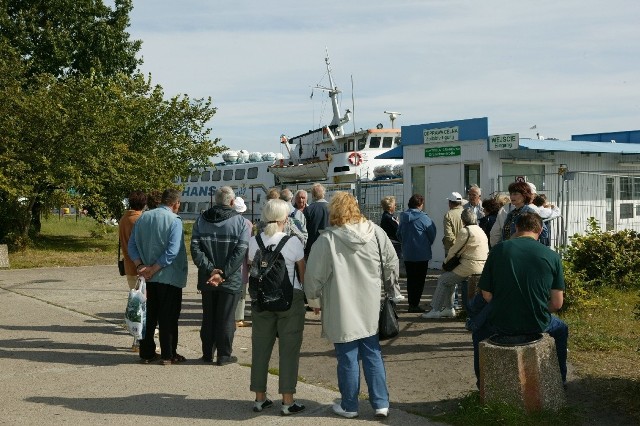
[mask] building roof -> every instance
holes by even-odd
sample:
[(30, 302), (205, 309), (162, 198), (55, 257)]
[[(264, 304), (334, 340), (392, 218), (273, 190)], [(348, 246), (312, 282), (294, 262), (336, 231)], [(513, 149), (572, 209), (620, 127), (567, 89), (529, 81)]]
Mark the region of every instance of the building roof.
[(632, 143), (593, 142), (589, 141), (578, 141), (574, 140), (568, 141), (555, 140), (519, 139), (520, 149), (525, 149), (541, 151), (575, 152), (594, 153), (634, 154), (640, 154), (640, 144)]

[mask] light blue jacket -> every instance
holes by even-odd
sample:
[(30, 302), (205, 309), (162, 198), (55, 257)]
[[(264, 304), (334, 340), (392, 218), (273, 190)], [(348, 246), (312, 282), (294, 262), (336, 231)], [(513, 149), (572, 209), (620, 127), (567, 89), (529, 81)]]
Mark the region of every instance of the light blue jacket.
[(148, 265), (158, 264), (163, 268), (152, 276), (150, 281), (167, 284), (181, 288), (186, 286), (188, 268), (182, 221), (180, 217), (165, 206), (160, 207), (143, 213), (134, 225), (128, 246), (129, 254), (132, 260), (141, 260), (143, 264)]

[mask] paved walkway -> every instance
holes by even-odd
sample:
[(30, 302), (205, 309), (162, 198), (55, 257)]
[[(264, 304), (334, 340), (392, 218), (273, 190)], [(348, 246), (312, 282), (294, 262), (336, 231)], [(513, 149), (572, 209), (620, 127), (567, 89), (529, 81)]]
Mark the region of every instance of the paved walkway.
[[(114, 266), (108, 266), (0, 271), (0, 381), (5, 391), (0, 394), (0, 423), (15, 424), (198, 424), (214, 420), (218, 423), (234, 423), (240, 421), (252, 425), (308, 423), (326, 425), (353, 423), (374, 423), (401, 424), (405, 426), (435, 424), (422, 417), (404, 412), (410, 406), (392, 402), (390, 419), (377, 421), (367, 401), (361, 401), (359, 418), (351, 420), (339, 418), (331, 412), (330, 406), (340, 395), (330, 387), (299, 383), (296, 398), (307, 405), (307, 411), (291, 417), (279, 417), (279, 403), (259, 415), (251, 411), (253, 394), (249, 390), (250, 328), (238, 329), (234, 347), (242, 363), (221, 367), (199, 364), (200, 348), (199, 334), (200, 302), (195, 290), (195, 268), (191, 268), (189, 285), (185, 292), (180, 327), (180, 352), (189, 359), (185, 364), (168, 366), (139, 364), (137, 355), (130, 352), (131, 338), (123, 327), (122, 317), (126, 301), (126, 285)], [(313, 345), (323, 345), (323, 356), (329, 361), (332, 357), (331, 345), (320, 340), (318, 320), (311, 317), (307, 319), (312, 325), (304, 340), (315, 339)], [(272, 399), (277, 402), (277, 376), (269, 376)], [(318, 368), (320, 375), (329, 376), (322, 368)], [(325, 371), (335, 371), (335, 362)]]

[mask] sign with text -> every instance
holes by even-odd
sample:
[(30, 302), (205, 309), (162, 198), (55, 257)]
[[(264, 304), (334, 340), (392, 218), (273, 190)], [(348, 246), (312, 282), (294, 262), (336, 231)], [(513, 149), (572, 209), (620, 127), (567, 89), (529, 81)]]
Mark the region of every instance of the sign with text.
[(442, 128), (430, 129), (424, 129), (423, 132), (424, 143), (428, 144), (440, 142), (444, 142), (457, 141), (459, 134), (459, 126)]
[(497, 135), (489, 136), (489, 151), (502, 150), (510, 150), (519, 148), (519, 134), (518, 133), (514, 134), (509, 134)]
[(447, 147), (425, 148), (425, 157), (427, 158), (442, 157), (461, 156), (461, 146), (450, 146), (452, 147)]

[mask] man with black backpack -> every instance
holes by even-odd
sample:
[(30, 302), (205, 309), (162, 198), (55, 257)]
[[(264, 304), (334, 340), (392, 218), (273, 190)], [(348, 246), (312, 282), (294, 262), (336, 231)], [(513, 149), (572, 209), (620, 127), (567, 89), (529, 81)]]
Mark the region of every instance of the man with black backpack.
[(237, 357), (231, 355), (235, 329), (235, 310), (243, 287), (242, 283), (241, 270), (250, 237), (250, 230), (243, 217), (234, 210), (235, 194), (231, 187), (225, 186), (218, 189), (215, 194), (215, 205), (200, 215), (194, 223), (191, 244), (191, 254), (194, 262), (198, 269), (198, 288), (202, 295), (203, 318), (200, 333), (204, 362), (213, 362), (213, 353), (217, 351), (217, 366), (237, 362)]

